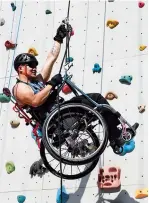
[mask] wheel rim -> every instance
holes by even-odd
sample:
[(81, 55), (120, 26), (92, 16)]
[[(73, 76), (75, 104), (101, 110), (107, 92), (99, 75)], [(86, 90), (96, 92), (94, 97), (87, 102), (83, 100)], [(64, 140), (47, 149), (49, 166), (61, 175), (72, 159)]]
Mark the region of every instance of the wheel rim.
[[(94, 118), (96, 117), (97, 119), (93, 119), (93, 123), (91, 126), (91, 121), (89, 125), (90, 125), (92, 128), (94, 123), (95, 129), (94, 130), (100, 129), (100, 131), (98, 133), (94, 131), (94, 132), (100, 141), (100, 146), (92, 151), (92, 153), (88, 153), (88, 156), (84, 157), (80, 156), (79, 159), (76, 155), (74, 159), (73, 157), (69, 155), (67, 157), (66, 154), (62, 154), (62, 158), (71, 162), (76, 162), (84, 160), (86, 160), (90, 159), (94, 157), (99, 153), (102, 148), (104, 144), (105, 136), (105, 129), (103, 121), (101, 117), (97, 112), (92, 109), (89, 108), (89, 107), (77, 104), (74, 106), (72, 105), (61, 107), (60, 113), (61, 111), (61, 115), (63, 115), (63, 111), (65, 112), (67, 108), (67, 112), (69, 107), (69, 116), (72, 112), (74, 113), (70, 115), (73, 115), (73, 117), (75, 113), (76, 117), (81, 113), (78, 110), (85, 112), (86, 110), (87, 115), (94, 115)], [(50, 116), (47, 122), (46, 129), (46, 137), (47, 141), (51, 148), (54, 153), (58, 156), (59, 156), (59, 150), (55, 149), (55, 148), (51, 142), (50, 140), (48, 131), (49, 130), (51, 130), (49, 124), (51, 121), (51, 124), (53, 119), (55, 123), (56, 117), (57, 119), (57, 110), (55, 110)], [(100, 139), (101, 135), (98, 134), (102, 132), (102, 134), (103, 139)], [(76, 123), (73, 125), (69, 126), (69, 128), (70, 130), (70, 127), (74, 127), (74, 126)], [(74, 110), (72, 111), (70, 111), (70, 108)], [(84, 121), (84, 126), (86, 125)], [(89, 122), (91, 120), (86, 121)], [(100, 119), (100, 123), (99, 125), (99, 121)], [(85, 136), (85, 132), (83, 135)], [(62, 149), (63, 151), (63, 147), (61, 147)], [(90, 141), (89, 146), (91, 143)], [(79, 115), (82, 116), (82, 115), (83, 114)], [(49, 129), (48, 129), (48, 125), (49, 127)], [(87, 132), (87, 130), (84, 131)], [(88, 127), (88, 122), (87, 124)], [(54, 126), (57, 127), (59, 126)], [(62, 133), (61, 136), (62, 138)], [(81, 118), (80, 116), (79, 118)], [(90, 119), (90, 117), (88, 118)], [(101, 130), (102, 127), (102, 131)], [(75, 146), (77, 146), (76, 144)], [(55, 120), (54, 119), (55, 117)], [(95, 120), (97, 121), (94, 121)], [(52, 133), (51, 134), (52, 136)], [(66, 142), (65, 143), (66, 145)]]
[[(41, 148), (40, 152), (43, 162), (45, 166), (51, 173), (60, 178), (61, 176), (65, 179), (67, 179), (69, 180), (81, 178), (85, 176), (91, 172), (96, 166), (98, 162), (98, 159), (94, 161), (89, 163), (90, 164), (80, 165), (70, 165), (62, 163), (62, 175), (60, 172), (60, 162), (52, 157), (45, 148), (43, 144), (41, 142)], [(49, 157), (50, 161), (49, 162), (47, 157)]]

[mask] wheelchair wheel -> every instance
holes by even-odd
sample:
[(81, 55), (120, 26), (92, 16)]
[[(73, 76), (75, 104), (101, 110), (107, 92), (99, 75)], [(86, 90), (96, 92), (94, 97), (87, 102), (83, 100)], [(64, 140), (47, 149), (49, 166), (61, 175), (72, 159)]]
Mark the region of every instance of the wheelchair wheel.
[[(60, 160), (60, 146), (61, 144), (61, 158), (62, 162), (67, 164), (74, 165), (82, 165), (93, 161), (102, 154), (105, 149), (107, 145), (108, 139), (108, 132), (106, 123), (101, 115), (96, 111), (90, 107), (86, 105), (82, 104), (78, 104), (65, 104), (60, 107), (60, 119), (58, 119), (58, 108), (51, 112), (45, 121), (42, 130), (43, 135), (42, 140), (44, 145), (47, 150), (55, 159)], [(99, 141), (99, 145), (97, 147), (94, 143), (95, 136)], [(58, 124), (60, 128), (60, 133), (58, 130)], [(60, 144), (59, 135), (60, 136), (61, 142)]]
[(52, 157), (45, 148), (42, 142), (41, 141), (40, 155), (46, 168), (54, 175), (60, 178), (62, 177), (63, 179), (72, 180), (81, 178), (87, 175), (93, 171), (96, 166), (98, 162), (99, 158), (98, 158), (92, 162), (88, 163), (90, 164), (82, 165), (70, 165), (62, 163), (62, 175), (60, 172), (60, 162)]

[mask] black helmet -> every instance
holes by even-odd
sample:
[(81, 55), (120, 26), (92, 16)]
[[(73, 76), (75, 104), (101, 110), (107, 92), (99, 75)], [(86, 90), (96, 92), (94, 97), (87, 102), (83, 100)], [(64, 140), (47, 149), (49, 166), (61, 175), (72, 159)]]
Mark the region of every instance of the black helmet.
[(34, 63), (37, 65), (38, 65), (38, 62), (34, 55), (27, 53), (24, 53), (20, 54), (15, 58), (14, 63), (14, 67), (17, 72), (17, 68), (18, 70), (19, 65), (23, 64)]

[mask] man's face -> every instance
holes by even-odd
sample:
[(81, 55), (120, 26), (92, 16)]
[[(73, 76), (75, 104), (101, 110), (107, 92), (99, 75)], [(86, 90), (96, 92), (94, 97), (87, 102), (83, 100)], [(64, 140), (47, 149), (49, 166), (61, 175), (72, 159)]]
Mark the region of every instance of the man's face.
[(37, 71), (37, 67), (35, 63), (30, 63), (28, 64), (22, 65), (20, 71), (21, 69), (22, 74), (23, 74), (30, 78), (35, 78), (36, 76)]

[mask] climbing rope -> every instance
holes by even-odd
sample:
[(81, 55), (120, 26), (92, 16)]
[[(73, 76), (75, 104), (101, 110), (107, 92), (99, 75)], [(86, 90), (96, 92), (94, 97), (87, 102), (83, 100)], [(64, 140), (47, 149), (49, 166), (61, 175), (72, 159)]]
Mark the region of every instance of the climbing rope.
[[(57, 101), (58, 105), (58, 126), (59, 138), (60, 154), (60, 172), (61, 176), (60, 181), (60, 187), (61, 193), (60, 191), (61, 197), (61, 203), (62, 203), (62, 187), (63, 183), (62, 172), (62, 166), (61, 151), (61, 142), (60, 127), (60, 110), (59, 95), (59, 90), (58, 93)], [(65, 58), (65, 61), (67, 61), (67, 57), (69, 57), (69, 42), (70, 38), (69, 36), (69, 32), (67, 32), (66, 39), (66, 47), (62, 61), (60, 68), (59, 74), (60, 73), (61, 73), (62, 68), (64, 61)], [(69, 0), (68, 5), (67, 18), (62, 22), (66, 23), (66, 21), (69, 22), (69, 16), (70, 4), (70, 0)], [(69, 30), (69, 25), (67, 22), (66, 26), (67, 24), (67, 30)]]
[[(20, 15), (18, 29), (17, 29), (16, 44), (17, 44), (19, 30), (20, 28), (20, 24), (22, 13), (23, 5), (24, 1), (23, 1), (21, 6), (21, 10)], [(11, 75), (13, 68), (13, 64), (15, 53), (15, 49), (13, 55), (12, 63), (10, 71), (10, 74), (8, 83), (8, 87), (9, 89), (11, 79)], [(5, 75), (4, 86), (2, 87), (5, 87), (6, 83), (7, 74), (8, 70), (7, 72), (8, 67), (8, 63), (10, 54), (10, 49), (9, 51), (7, 61), (7, 66)], [(15, 12), (13, 15), (13, 18), (11, 30), (11, 35), (10, 39), (12, 39), (12, 32), (14, 24), (14, 20)], [(0, 116), (1, 114), (2, 109), (2, 105), (1, 103), (0, 112)], [(15, 4), (16, 6), (16, 2), (15, 0)]]
[[(103, 29), (103, 40), (102, 55), (102, 62), (101, 65), (103, 69), (104, 67), (104, 60), (105, 46), (105, 29), (106, 15), (106, 9), (107, 3), (105, 0), (105, 5), (104, 18), (104, 22), (103, 26), (104, 24)], [(99, 167), (100, 165), (104, 166), (104, 152), (103, 152), (102, 156), (102, 160), (101, 162), (101, 158), (100, 156)], [(101, 73), (101, 82), (100, 86), (101, 84), (100, 94), (102, 94), (102, 87), (103, 81), (102, 83), (103, 79), (103, 74), (104, 68), (103, 71)]]

